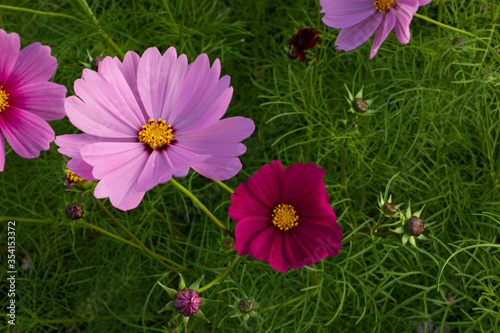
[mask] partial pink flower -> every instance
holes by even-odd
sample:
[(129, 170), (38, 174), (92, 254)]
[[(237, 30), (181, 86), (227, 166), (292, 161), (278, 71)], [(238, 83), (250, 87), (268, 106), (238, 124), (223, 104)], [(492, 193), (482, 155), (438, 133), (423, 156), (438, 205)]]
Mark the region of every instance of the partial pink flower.
[(383, 41), (387, 38), (388, 34), (394, 29), (397, 37), (400, 42), (404, 44), (408, 43), (410, 39), (410, 31), (409, 26), (413, 16), (417, 11), (420, 6), (427, 5), (432, 0), (319, 0), (322, 7), (321, 13), (326, 13), (322, 20), (325, 24), (333, 28), (342, 29), (339, 34), (335, 43), (338, 49), (349, 51), (359, 46), (365, 42), (377, 31), (373, 43), (370, 55), (370, 59), (376, 54)]
[(5, 148), (4, 137), (15, 152), (24, 158), (34, 158), (39, 156), (42, 150), (48, 150), (55, 137), (54, 132), (46, 121), (51, 120), (61, 119), (65, 116), (64, 105), (66, 90), (64, 86), (51, 82), (47, 82), (53, 75), (57, 67), (57, 59), (50, 55), (51, 49), (36, 42), (20, 50), (20, 39), (18, 34), (14, 33), (7, 34), (4, 30), (0, 30), (0, 172), (4, 170), (5, 158)]
[(285, 170), (279, 161), (274, 161), (269, 164), (265, 165), (244, 183), (240, 184), (231, 196), (231, 203), (228, 214), (237, 222), (235, 229), (235, 248), (241, 256), (248, 254), (258, 259), (270, 262), (270, 266), (285, 273), (290, 268), (295, 269), (315, 263), (328, 256), (337, 256), (341, 247), (342, 229), (336, 221), (336, 216), (332, 208), (328, 203), (329, 199), (323, 179), (325, 172), (315, 164), (294, 163)]
[(112, 204), (123, 211), (137, 207), (146, 192), (158, 184), (167, 182), (172, 176), (185, 177), (191, 167), (205, 177), (217, 180), (226, 180), (237, 174), (242, 167), (238, 157), (247, 151), (241, 142), (252, 134), (254, 127), (253, 121), (243, 117), (222, 118), (231, 100), (233, 89), (229, 86), (230, 76), (220, 77), (220, 61), (216, 59), (211, 68), (207, 54), (201, 54), (191, 65), (184, 54), (178, 57), (175, 48), (171, 47), (162, 55), (157, 48), (148, 48), (141, 57), (132, 51), (127, 52), (122, 63), (118, 58), (106, 57), (99, 65), (98, 73), (86, 68), (83, 72), (82, 78), (75, 81), (74, 88), (76, 95), (67, 98), (65, 106), (68, 117), (75, 127), (86, 133), (57, 136), (56, 141), (60, 152), (72, 158), (68, 163), (68, 167), (79, 176), (89, 180), (100, 180), (95, 189), (94, 195), (98, 198), (109, 197)]

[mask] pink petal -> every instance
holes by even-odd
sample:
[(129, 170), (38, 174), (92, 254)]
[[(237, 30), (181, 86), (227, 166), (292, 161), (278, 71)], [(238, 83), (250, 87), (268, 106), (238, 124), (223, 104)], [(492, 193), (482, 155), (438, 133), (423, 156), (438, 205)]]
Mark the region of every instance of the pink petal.
[(289, 242), (297, 248), (300, 255), (300, 259), (295, 261), (291, 266), (294, 270), (295, 269), (308, 265), (308, 266), (313, 264), (328, 256), (328, 252), (320, 242), (318, 242), (319, 235), (310, 235), (304, 232), (303, 228), (297, 228), (292, 229), (288, 234), (289, 238)]
[(321, 13), (326, 13), (322, 20), (327, 25), (334, 28), (343, 28), (355, 25), (359, 23), (377, 11), (373, 3), (373, 0), (351, 0), (347, 6), (345, 1), (331, 0), (322, 0), (320, 1), (322, 8)]
[(7, 81), (17, 59), (19, 53), (20, 47), (20, 39), (18, 34), (14, 33), (7, 34), (4, 30), (0, 29), (0, 84), (3, 88), (7, 88)]
[(181, 55), (178, 59), (175, 48), (172, 47), (167, 50), (163, 56), (160, 53), (157, 48), (152, 48), (146, 50), (139, 61), (137, 73), (138, 73), (138, 90), (145, 108), (150, 118), (157, 120), (161, 118), (171, 123), (169, 115), (173, 106), (177, 102), (188, 68), (186, 55)]
[(167, 182), (172, 176), (172, 171), (168, 162), (166, 158), (166, 153), (154, 150), (150, 155), (140, 175), (137, 180), (137, 184), (135, 188), (138, 192), (144, 192), (149, 190), (158, 184)]
[(197, 153), (217, 155), (218, 156), (239, 156), (246, 152), (246, 147), (238, 142), (247, 138), (253, 133), (255, 126), (251, 119), (242, 117), (232, 117), (218, 121), (210, 126), (201, 130), (187, 134), (180, 134), (175, 138), (178, 140), (177, 145), (186, 149)]
[(267, 247), (268, 257), (270, 265), (273, 269), (277, 269), (282, 272), (287, 272), (290, 266), (286, 260), (285, 251), (285, 245), (289, 240), (287, 233), (275, 228), (273, 237), (270, 242), (263, 247)]
[(26, 111), (12, 107), (2, 112), (0, 119), (0, 126), (6, 139), (14, 151), (22, 157), (27, 158), (34, 158), (39, 156), (41, 150), (48, 150), (50, 146), (50, 142), (54, 141), (54, 132), (47, 122), (35, 115)]
[(416, 12), (418, 8), (417, 2), (410, 0), (401, 0), (395, 8), (397, 18), (395, 26), (395, 32), (398, 39), (402, 44), (407, 44), (410, 39), (410, 30), (409, 26), (412, 20), (413, 16)]
[(282, 195), (281, 190), (283, 178), (285, 171), (280, 161), (272, 161), (271, 163), (262, 167), (252, 176), (248, 180), (247, 184), (252, 196), (254, 197), (264, 205), (269, 208), (271, 212), (277, 204), (284, 203), (285, 200)]
[[(4, 137), (2, 132), (0, 129), (0, 171), (1, 173), (4, 169), (5, 161), (5, 146)], [(0, 30), (0, 35), (1, 37), (2, 30)]]
[(338, 255), (338, 250), (342, 248), (342, 242), (341, 244), (342, 235), (342, 231), (339, 225), (335, 223), (329, 226), (315, 224), (313, 223), (303, 223), (297, 227), (297, 232), (301, 232), (301, 239), (307, 238), (311, 240), (316, 244), (317, 244), (318, 248), (323, 247), (327, 251), (329, 255)]
[(396, 23), (396, 12), (392, 7), (389, 12), (383, 15), (383, 18), (381, 23), (377, 29), (377, 32), (374, 39), (370, 55), (370, 59), (374, 57), (382, 43), (387, 37), (394, 27)]
[(255, 197), (247, 183), (242, 183), (237, 187), (235, 191), (231, 196), (231, 204), (229, 208), (228, 212), (231, 218), (237, 221), (239, 221), (247, 217), (260, 217), (269, 221), (271, 220), (272, 210), (274, 206), (267, 205), (262, 202), (259, 198)]
[(128, 164), (138, 159), (143, 159), (143, 164), (145, 164), (149, 156), (149, 152), (145, 148), (144, 144), (137, 142), (96, 142), (98, 143), (88, 144), (81, 148), (81, 155), (83, 160), (94, 167), (93, 172), (94, 178), (101, 179), (114, 175), (116, 170), (125, 168), (126, 170)]
[(167, 160), (174, 176), (179, 177), (185, 177), (188, 173), (191, 165), (205, 160), (211, 156), (209, 155), (201, 154), (193, 152), (176, 145), (172, 145), (167, 147), (165, 154)]
[(74, 172), (79, 176), (84, 178), (87, 180), (96, 180), (92, 173), (93, 166), (92, 166), (84, 161), (81, 156), (81, 148), (86, 145), (102, 141), (102, 138), (101, 138), (86, 134), (70, 134), (66, 135), (56, 136), (55, 143), (59, 147), (58, 152), (71, 158), (71, 159), (68, 163), (68, 168)]
[(236, 240), (234, 248), (239, 254), (241, 256), (249, 254), (251, 244), (257, 236), (266, 230), (270, 229), (271, 230), (275, 229), (275, 228), (270, 221), (269, 218), (263, 218), (255, 216), (249, 216), (244, 218), (236, 224), (235, 229), (235, 238)]
[(428, 4), (433, 0), (419, 0), (419, 6), (423, 6)]
[(18, 87), (15, 91), (12, 92), (9, 98), (9, 103), (11, 106), (19, 108), (34, 114), (45, 120), (55, 120), (64, 118), (66, 114), (64, 107), (67, 88), (61, 85), (51, 82), (36, 82), (34, 83)]
[(314, 256), (304, 247), (300, 241), (293, 237), (293, 233), (286, 233), (287, 240), (284, 247), (284, 256), (287, 263), (292, 269), (297, 269), (302, 267), (306, 265), (311, 265), (319, 260), (315, 260)]
[(283, 181), (281, 189), (282, 193), (281, 193), (284, 203), (288, 203), (298, 207), (303, 206), (309, 206), (309, 202), (313, 202), (320, 201), (327, 202), (328, 198), (325, 186), (322, 180), (324, 176), (325, 172), (322, 168), (319, 168), (316, 164), (312, 163), (307, 164), (303, 163), (294, 163), (284, 171)]
[(37, 42), (29, 45), (20, 51), (15, 64), (10, 75), (9, 80), (15, 83), (14, 89), (29, 83), (48, 81), (53, 75), (57, 67), (57, 62), (56, 58), (50, 55), (51, 51), (50, 47), (41, 45), (41, 44)]
[[(143, 110), (142, 104), (139, 104), (132, 88), (129, 84), (130, 77), (127, 79), (124, 75), (122, 70), (123, 64), (122, 65), (118, 59), (107, 57), (99, 63), (99, 74), (106, 80), (107, 86), (115, 92), (113, 96), (111, 96), (110, 100), (102, 99), (101, 105), (110, 107), (111, 102), (115, 109), (117, 110), (112, 112), (120, 117), (125, 117), (130, 120), (129, 125), (135, 129), (139, 128), (146, 123), (149, 118)], [(95, 93), (90, 95), (86, 99), (79, 95), (87, 104), (91, 101), (97, 101), (94, 97)], [(99, 89), (99, 87), (95, 87), (94, 89)], [(130, 72), (126, 74), (130, 76)], [(137, 85), (136, 83), (134, 89)]]
[(212, 179), (221, 181), (229, 179), (233, 177), (241, 170), (242, 166), (240, 160), (236, 157), (222, 157), (212, 156), (199, 163), (194, 163), (191, 167), (197, 172), (205, 177)]
[(342, 29), (339, 34), (335, 43), (336, 46), (341, 50), (349, 51), (359, 46), (368, 40), (375, 31), (379, 25), (382, 20), (383, 14), (377, 11), (374, 12), (374, 13), (356, 25), (347, 27)]
[[(208, 116), (201, 114), (204, 112), (221, 112), (217, 103), (212, 107), (215, 101), (217, 101), (224, 90), (227, 90), (228, 79), (217, 85), (220, 75), (220, 63), (217, 58), (211, 69), (207, 54), (201, 54), (189, 67), (186, 77), (182, 85), (181, 91), (169, 117), (168, 121), (174, 128), (185, 131), (195, 127)], [(224, 97), (219, 103), (227, 106), (231, 97), (231, 93), (224, 95)], [(196, 121), (198, 117), (202, 117), (200, 121)], [(214, 93), (214, 87), (217, 87)]]
[[(281, 233), (281, 231), (273, 226), (267, 228), (263, 230), (254, 237), (250, 243), (248, 249), (248, 254), (260, 260), (266, 261), (270, 261), (270, 249), (273, 243), (272, 243), (275, 238), (275, 233)], [(276, 251), (280, 251), (280, 248), (275, 247), (274, 250)]]

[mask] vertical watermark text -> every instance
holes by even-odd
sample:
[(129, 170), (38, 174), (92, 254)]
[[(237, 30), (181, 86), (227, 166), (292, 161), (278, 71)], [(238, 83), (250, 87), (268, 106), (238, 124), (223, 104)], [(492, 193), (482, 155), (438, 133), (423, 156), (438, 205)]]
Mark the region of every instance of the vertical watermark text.
[(16, 263), (16, 258), (15, 254), (16, 248), (16, 228), (15, 221), (8, 221), (7, 240), (7, 250), (8, 254), (7, 267), (7, 294), (9, 301), (7, 308), (7, 315), (9, 318), (8, 323), (11, 325), (15, 325), (16, 315), (16, 278), (17, 274)]

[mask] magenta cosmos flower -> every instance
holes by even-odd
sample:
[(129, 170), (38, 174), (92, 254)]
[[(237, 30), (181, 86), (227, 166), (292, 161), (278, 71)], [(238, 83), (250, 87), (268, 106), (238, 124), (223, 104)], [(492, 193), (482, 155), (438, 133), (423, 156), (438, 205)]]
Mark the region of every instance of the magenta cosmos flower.
[(51, 49), (47, 46), (43, 46), (37, 42), (29, 45), (20, 51), (20, 39), (18, 34), (14, 33), (7, 34), (4, 30), (0, 30), (0, 171), (3, 171), (5, 162), (5, 152), (4, 137), (16, 153), (25, 158), (34, 158), (39, 156), (41, 151), (49, 149), (50, 142), (54, 141), (55, 133), (46, 121), (60, 119), (65, 116), (64, 105), (66, 90), (64, 86), (47, 81), (52, 77), (57, 67), (57, 61), (51, 54)]
[(167, 182), (172, 176), (185, 177), (190, 168), (209, 178), (223, 180), (233, 177), (242, 168), (238, 157), (247, 150), (240, 142), (251, 135), (254, 129), (252, 120), (242, 117), (223, 118), (231, 99), (233, 90), (229, 85), (230, 79), (227, 75), (220, 78), (220, 63), (217, 58), (211, 68), (207, 54), (201, 54), (191, 65), (184, 54), (178, 57), (175, 48), (171, 47), (162, 56), (157, 48), (148, 48), (140, 58), (135, 52), (128, 52), (121, 63), (118, 58), (107, 57), (99, 63), (98, 73), (88, 69), (83, 70), (82, 78), (75, 81), (74, 88), (76, 95), (68, 98), (65, 104), (67, 115), (71, 122), (86, 134), (63, 135), (56, 138), (56, 144), (60, 147), (59, 152), (73, 158), (68, 163), (68, 168), (86, 180), (100, 180), (93, 194), (98, 198), (109, 197), (112, 204), (122, 210), (134, 209), (140, 202), (146, 191), (161, 183)]
[(328, 256), (336, 256), (342, 247), (341, 241), (342, 231), (336, 220), (336, 216), (332, 208), (328, 203), (329, 198), (323, 181), (324, 171), (315, 164), (296, 163), (284, 170), (282, 164), (278, 161), (274, 161), (270, 164), (265, 165), (250, 178), (247, 183), (240, 184), (231, 196), (231, 205), (229, 209), (229, 214), (237, 223), (235, 229), (235, 248), (241, 256), (248, 254), (258, 259), (270, 262), (270, 266), (283, 272), (287, 271), (289, 267), (295, 269), (312, 264)]
[(394, 29), (397, 37), (400, 42), (404, 44), (408, 43), (410, 39), (410, 31), (409, 26), (413, 16), (417, 12), (418, 8), (431, 2), (431, 0), (319, 0), (322, 7), (321, 13), (326, 13), (322, 21), (327, 25), (334, 28), (342, 29), (337, 38), (335, 44), (339, 49), (347, 51), (351, 50), (359, 46), (368, 40), (368, 38), (376, 32), (370, 55), (370, 59), (376, 54), (383, 41), (387, 38), (388, 34)]

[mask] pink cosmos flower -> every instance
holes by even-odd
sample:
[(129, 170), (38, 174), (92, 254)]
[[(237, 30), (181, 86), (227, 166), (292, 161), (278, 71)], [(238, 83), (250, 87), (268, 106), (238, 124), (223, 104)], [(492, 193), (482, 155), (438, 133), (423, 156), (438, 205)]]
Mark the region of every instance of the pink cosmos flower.
[(60, 152), (72, 158), (67, 166), (77, 175), (88, 180), (101, 180), (96, 186), (94, 194), (97, 198), (109, 197), (112, 204), (122, 210), (134, 209), (140, 202), (146, 191), (161, 183), (167, 182), (172, 176), (185, 177), (190, 168), (209, 178), (223, 180), (233, 177), (242, 168), (238, 157), (247, 150), (240, 142), (251, 135), (254, 130), (254, 121), (243, 117), (222, 118), (230, 102), (233, 89), (229, 85), (230, 78), (226, 76), (220, 77), (220, 63), (217, 58), (211, 68), (207, 54), (201, 54), (191, 65), (184, 54), (178, 57), (175, 48), (171, 47), (162, 56), (156, 47), (147, 49), (141, 57), (131, 51), (126, 54), (122, 63), (118, 58), (107, 57), (99, 63), (98, 73), (88, 69), (83, 70), (82, 78), (75, 81), (74, 89), (77, 96), (71, 96), (66, 101), (65, 106), (68, 117), (73, 124), (85, 133), (59, 136), (55, 139)]
[(278, 161), (274, 161), (269, 164), (265, 165), (244, 183), (240, 184), (231, 196), (231, 203), (228, 214), (237, 222), (235, 229), (235, 248), (241, 256), (248, 254), (258, 259), (270, 262), (270, 266), (283, 272), (287, 271), (289, 267), (295, 269), (312, 264), (328, 256), (336, 256), (342, 247), (341, 241), (342, 231), (336, 220), (336, 216), (332, 208), (328, 203), (329, 199), (323, 179), (325, 172), (315, 164), (296, 163), (284, 170), (282, 164)]
[(18, 34), (14, 33), (7, 34), (4, 30), (0, 30), (0, 172), (4, 170), (5, 158), (5, 150), (4, 137), (16, 153), (25, 158), (34, 158), (40, 155), (41, 150), (49, 150), (50, 142), (54, 141), (55, 133), (46, 121), (60, 119), (65, 116), (64, 105), (66, 90), (64, 86), (47, 81), (52, 77), (57, 67), (57, 59), (50, 55), (51, 49), (47, 46), (43, 46), (37, 42), (29, 45), (20, 51), (20, 39)]
[(417, 11), (420, 6), (427, 5), (432, 0), (319, 0), (322, 7), (321, 13), (326, 13), (322, 20), (325, 24), (333, 28), (342, 29), (339, 34), (335, 43), (338, 49), (347, 51), (351, 50), (366, 42), (371, 35), (377, 30), (369, 58), (373, 58), (381, 45), (391, 31), (395, 29), (396, 36), (401, 43), (406, 44), (410, 41), (410, 33), (409, 26), (413, 16)]

